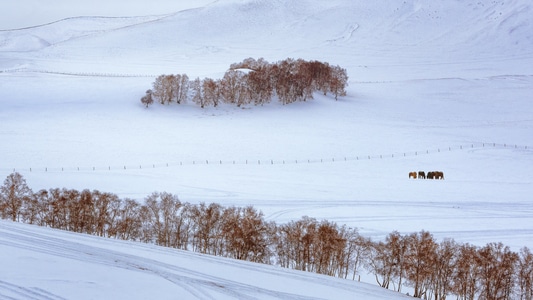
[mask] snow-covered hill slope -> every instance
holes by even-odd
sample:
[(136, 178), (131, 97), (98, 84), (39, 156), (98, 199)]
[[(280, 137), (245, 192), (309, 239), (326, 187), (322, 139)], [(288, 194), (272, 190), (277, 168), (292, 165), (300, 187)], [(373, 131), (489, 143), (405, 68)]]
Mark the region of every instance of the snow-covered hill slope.
[[(358, 66), (392, 67), (398, 65), (412, 65), (417, 70), (434, 68), (434, 64), (458, 63), (473, 67), (481, 60), (509, 60), (513, 63), (514, 58), (532, 57), (531, 45), (533, 44), (531, 14), (531, 4), (524, 0), (483, 2), (477, 1), (428, 2), (424, 1), (383, 1), (375, 2), (335, 0), (326, 2), (308, 1), (218, 1), (206, 7), (179, 12), (158, 20), (153, 18), (101, 19), (74, 18), (39, 27), (15, 31), (0, 32), (1, 40), (5, 41), (0, 47), (0, 51), (43, 50), (36, 54), (32, 67), (80, 72), (84, 71), (149, 73), (180, 72), (202, 76), (224, 71), (230, 63), (249, 57), (261, 57), (273, 61), (293, 56), (341, 63), (352, 70), (351, 74), (359, 70)], [(33, 57), (25, 52), (24, 57)]]
[(350, 298), (371, 299), (405, 299), (409, 297), (373, 285), (303, 272), (291, 271), (277, 267), (220, 258), (139, 243), (131, 243), (47, 229), (4, 221), (0, 221), (0, 263), (2, 267), (0, 275), (0, 298), (5, 299), (168, 299), (346, 299)]
[[(447, 237), (477, 245), (500, 241), (516, 250), (523, 246), (533, 247), (533, 176), (533, 106), (530, 99), (533, 92), (533, 27), (530, 0), (495, 1), (310, 1), (224, 0), (202, 7), (155, 17), (123, 18), (73, 18), (34, 28), (0, 32), (0, 179), (16, 169), (34, 190), (62, 187), (105, 191), (140, 200), (155, 190), (178, 194), (182, 202), (217, 202), (223, 205), (253, 205), (264, 212), (267, 219), (282, 223), (306, 215), (359, 228), (362, 234), (379, 240), (395, 229), (405, 234), (426, 229), (439, 239)], [(275, 103), (262, 107), (233, 108), (229, 106), (201, 109), (191, 104), (144, 108), (139, 100), (154, 80), (151, 76), (166, 73), (185, 73), (192, 77), (220, 77), (230, 64), (251, 56), (273, 61), (289, 57), (320, 60), (346, 67), (350, 79), (347, 96), (338, 100), (316, 94), (313, 101), (286, 106)], [(408, 171), (442, 170), (446, 180), (408, 180)]]

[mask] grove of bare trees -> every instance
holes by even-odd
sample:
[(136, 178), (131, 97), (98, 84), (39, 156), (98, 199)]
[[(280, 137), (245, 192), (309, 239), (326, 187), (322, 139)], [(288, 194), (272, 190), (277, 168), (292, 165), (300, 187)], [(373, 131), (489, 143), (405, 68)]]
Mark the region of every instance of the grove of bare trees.
[(261, 58), (257, 60), (249, 58), (242, 62), (232, 64), (222, 79), (198, 78), (190, 80), (186, 74), (176, 75), (161, 75), (156, 78), (149, 93), (141, 98), (141, 102), (147, 107), (153, 103), (152, 97), (162, 104), (185, 103), (189, 99), (202, 108), (209, 106), (217, 107), (221, 103), (233, 104), (239, 107), (245, 105), (262, 105), (270, 102), (275, 95), (282, 104), (286, 104), (313, 99), (313, 93), (320, 92), (324, 94), (331, 93), (337, 101), (339, 96), (345, 96), (348, 80), (347, 71), (339, 66), (331, 66), (327, 63), (316, 61), (311, 61), (288, 59), (273, 63), (269, 63)]
[(266, 221), (262, 213), (251, 206), (243, 207), (224, 207), (218, 204), (193, 204), (181, 202), (177, 196), (169, 193), (155, 192), (145, 198), (143, 204), (128, 198), (122, 199), (114, 194), (94, 190), (52, 189), (33, 192), (19, 173), (11, 173), (0, 187), (0, 216), (4, 219), (110, 238), (157, 244), (163, 246), (260, 263), (278, 265), (282, 267), (356, 280), (364, 273), (371, 274), (381, 287), (402, 292), (408, 291), (416, 298), (442, 300), (452, 296), (457, 299), (508, 300), (512, 299), (533, 300), (533, 254), (526, 246), (517, 253), (501, 243), (490, 243), (482, 247), (458, 243), (451, 239), (445, 239), (439, 242), (427, 230), (404, 235), (394, 230), (384, 240), (373, 241), (360, 235), (357, 229), (338, 225), (333, 222), (306, 217), (283, 224)]

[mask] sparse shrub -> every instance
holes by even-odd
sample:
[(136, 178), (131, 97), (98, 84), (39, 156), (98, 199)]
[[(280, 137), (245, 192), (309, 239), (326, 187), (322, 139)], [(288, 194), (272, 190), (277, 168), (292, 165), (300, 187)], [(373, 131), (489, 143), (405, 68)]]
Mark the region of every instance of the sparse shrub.
[(148, 91), (147, 89), (145, 96), (144, 95), (141, 99), (141, 103), (145, 105), (146, 108), (148, 108), (148, 106), (153, 104), (154, 101), (152, 97), (152, 91), (150, 88)]

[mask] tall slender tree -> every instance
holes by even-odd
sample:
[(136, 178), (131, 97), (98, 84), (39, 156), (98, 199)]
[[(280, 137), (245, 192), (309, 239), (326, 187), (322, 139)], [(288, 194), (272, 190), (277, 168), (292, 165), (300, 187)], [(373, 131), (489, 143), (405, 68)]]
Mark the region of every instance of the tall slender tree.
[(29, 202), (34, 194), (28, 186), (27, 187), (26, 181), (20, 173), (14, 172), (6, 177), (3, 184), (0, 188), (0, 213), (3, 218), (9, 218), (13, 221), (19, 221), (23, 213), (22, 209), (25, 202)]

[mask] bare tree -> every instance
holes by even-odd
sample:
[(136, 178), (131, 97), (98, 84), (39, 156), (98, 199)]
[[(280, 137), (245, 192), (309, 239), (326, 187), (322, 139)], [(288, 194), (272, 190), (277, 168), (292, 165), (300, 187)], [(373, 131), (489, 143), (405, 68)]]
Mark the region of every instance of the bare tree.
[(327, 62), (325, 63), (317, 61), (308, 62), (307, 72), (309, 72), (312, 79), (313, 89), (317, 91), (321, 91), (325, 96), (329, 90), (329, 83), (331, 79), (331, 74), (332, 70)]
[(394, 262), (391, 250), (386, 243), (379, 241), (381, 242), (371, 242), (369, 248), (367, 266), (370, 272), (374, 274), (377, 284), (382, 287), (388, 289), (393, 279), (394, 271)]
[(386, 243), (389, 249), (391, 255), (392, 269), (392, 276), (397, 282), (396, 291), (401, 292), (401, 289), (404, 283), (403, 280), (407, 276), (408, 262), (408, 255), (410, 241), (410, 237), (401, 235), (398, 231), (392, 231), (386, 238)]
[(7, 176), (3, 184), (0, 188), (0, 213), (3, 218), (9, 218), (13, 221), (20, 221), (20, 218), (23, 213), (22, 210), (24, 203), (30, 201), (33, 193), (26, 183), (26, 181), (20, 173), (14, 172)]
[(139, 203), (135, 200), (126, 198), (122, 202), (122, 204), (118, 213), (118, 217), (116, 221), (109, 231), (109, 236), (124, 240), (137, 240), (140, 236), (140, 226), (141, 228), (139, 212), (141, 207)]
[(177, 196), (169, 193), (164, 192), (159, 194), (159, 206), (161, 207), (162, 227), (162, 235), (164, 236), (165, 246), (171, 247), (175, 247), (182, 243), (177, 239), (181, 238), (177, 232), (180, 228), (177, 224), (180, 224), (181, 218), (180, 210), (182, 205)]
[(145, 199), (145, 205), (148, 209), (148, 213), (149, 223), (156, 238), (156, 244), (163, 246), (169, 246), (178, 244), (175, 240), (176, 236), (175, 232), (173, 230), (175, 224), (179, 217), (179, 211), (181, 204), (177, 196), (167, 193), (160, 193), (154, 192)]
[(284, 265), (290, 268), (306, 271), (314, 271), (314, 264), (312, 260), (313, 255), (313, 243), (316, 231), (317, 223), (316, 219), (305, 216), (300, 220), (296, 221), (292, 221), (286, 224), (279, 226), (277, 230), (276, 247), (276, 251), (279, 261)]
[(148, 106), (153, 104), (154, 101), (152, 95), (152, 90), (150, 89), (149, 88), (146, 92), (145, 97), (144, 95), (141, 99), (141, 103), (144, 104), (147, 109), (148, 107)]
[(204, 97), (203, 82), (197, 77), (196, 79), (191, 82), (191, 88), (193, 95), (191, 100), (202, 108), (204, 108), (206, 104), (205, 98)]
[(269, 263), (270, 252), (268, 248), (268, 243), (269, 227), (263, 218), (263, 215), (252, 207), (249, 206), (244, 208), (229, 207), (225, 209), (222, 217), (223, 223), (222, 233), (224, 238), (223, 242), (225, 255), (236, 259), (245, 260), (256, 262)]
[(480, 270), (478, 266), (479, 258), (477, 247), (469, 244), (464, 244), (458, 247), (459, 249), (456, 266), (455, 266), (452, 286), (453, 292), (462, 300), (474, 300), (477, 293), (478, 293), (479, 289), (478, 281)]
[(447, 295), (452, 291), (452, 285), (453, 273), (455, 270), (457, 262), (458, 252), (459, 252), (457, 243), (451, 239), (446, 239), (440, 243), (436, 251), (437, 256), (434, 262), (434, 270), (431, 289), (433, 290), (435, 300), (445, 300)]
[(176, 79), (174, 75), (161, 75), (156, 78), (153, 84), (152, 93), (153, 97), (157, 98), (161, 104), (170, 104), (176, 96), (176, 92), (175, 85)]
[(518, 282), (520, 293), (520, 300), (533, 300), (533, 255), (529, 248), (525, 247), (520, 250), (518, 265)]
[(345, 249), (346, 255), (345, 257), (346, 261), (344, 265), (345, 269), (343, 278), (347, 278), (350, 270), (352, 270), (352, 280), (355, 280), (360, 271), (360, 267), (364, 265), (366, 261), (368, 255), (370, 240), (361, 236), (356, 228), (350, 228), (346, 230), (345, 236), (347, 240), (346, 251)]
[(193, 233), (194, 231), (193, 249), (199, 252), (209, 254), (216, 254), (222, 239), (222, 224), (221, 219), (222, 211), (222, 207), (218, 204), (213, 203), (207, 206), (204, 202), (199, 205), (192, 207), (191, 217), (193, 218), (194, 228)]
[(202, 81), (203, 101), (204, 102), (200, 102), (203, 108), (204, 105), (212, 105), (215, 107), (217, 107), (220, 101), (221, 95), (220, 87), (219, 82), (214, 80), (210, 78), (206, 78)]
[(236, 104), (238, 108), (245, 103), (246, 96), (245, 73), (241, 71), (230, 69), (224, 75), (220, 83), (220, 88), (221, 96), (224, 102), (231, 104)]
[(279, 100), (283, 104), (289, 104), (293, 102), (297, 101), (298, 95), (296, 86), (297, 82), (296, 73), (296, 62), (292, 59), (287, 59), (280, 62), (274, 67), (272, 69), (272, 73), (275, 78), (274, 84), (275, 90)]
[(270, 71), (271, 68), (267, 66), (258, 66), (256, 69), (248, 73), (246, 77), (246, 84), (248, 88), (249, 92), (250, 101), (253, 101), (255, 105), (262, 105), (270, 102), (274, 92)]
[(71, 199), (70, 212), (70, 220), (71, 226), (70, 230), (76, 232), (83, 233), (87, 233), (91, 234), (94, 233), (95, 222), (94, 213), (95, 210), (92, 192), (86, 189), (85, 188), (75, 199)]
[(348, 84), (348, 78), (347, 74), (346, 69), (344, 69), (339, 66), (336, 66), (331, 68), (331, 73), (329, 79), (330, 79), (328, 84), (329, 88), (329, 91), (335, 96), (335, 100), (337, 100), (339, 95), (340, 96), (346, 96), (346, 91), (345, 89)]
[(185, 74), (178, 75), (180, 74), (176, 75), (175, 76), (175, 94), (176, 100), (178, 104), (185, 103), (187, 100), (189, 89), (189, 79), (187, 75)]
[(93, 211), (94, 217), (94, 234), (100, 236), (108, 236), (108, 229), (116, 226), (115, 221), (116, 216), (119, 214), (120, 204), (121, 201), (117, 195), (112, 193), (102, 192), (95, 190), (92, 194), (94, 203), (94, 207)]
[(414, 289), (414, 297), (418, 297), (420, 298), (425, 295), (431, 284), (434, 263), (436, 256), (437, 243), (435, 241), (433, 237), (429, 232), (422, 231), (419, 233), (414, 233), (409, 235), (409, 240), (406, 258), (406, 274), (410, 284)]
[(494, 300), (498, 299), (507, 300), (512, 299), (512, 293), (515, 283), (515, 268), (519, 258), (517, 254), (511, 251), (508, 246), (505, 246), (501, 243), (490, 243), (479, 250), (478, 263), (480, 267), (480, 274), (479, 278), (481, 287), (479, 299)]
[(35, 200), (34, 204), (35, 202), (36, 207), (34, 208), (36, 215), (36, 224), (40, 226), (48, 226), (49, 212), (49, 207), (51, 207), (50, 202), (50, 197), (48, 191), (44, 189), (43, 189), (32, 195)]

